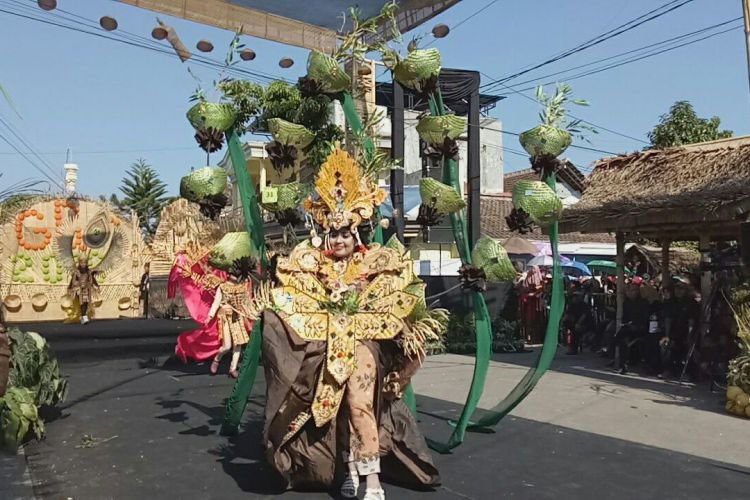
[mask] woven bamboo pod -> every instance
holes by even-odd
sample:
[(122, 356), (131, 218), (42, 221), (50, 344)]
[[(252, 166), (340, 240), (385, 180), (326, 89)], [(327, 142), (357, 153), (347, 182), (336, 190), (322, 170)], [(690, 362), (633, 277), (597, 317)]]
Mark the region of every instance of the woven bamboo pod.
[(572, 143), (572, 135), (563, 129), (541, 125), (524, 132), (519, 136), (519, 141), (523, 148), (531, 157), (544, 156), (549, 156), (556, 157), (563, 153)]
[(442, 116), (426, 116), (421, 119), (416, 128), (419, 135), (424, 141), (431, 145), (436, 146), (442, 145), (446, 138), (454, 140), (460, 136), (466, 128), (467, 121), (466, 118), (453, 115), (446, 115)]
[(514, 207), (525, 211), (533, 221), (541, 226), (545, 226), (559, 219), (561, 215), (563, 206), (561, 200), (553, 190), (546, 184), (540, 181), (519, 181), (513, 186), (512, 198)]
[(197, 130), (212, 128), (222, 132), (229, 130), (235, 124), (236, 118), (233, 108), (227, 104), (204, 102), (200, 102), (191, 107), (187, 113), (187, 117), (192, 126)]
[(420, 180), (420, 195), (423, 203), (428, 205), (435, 209), (440, 214), (445, 215), (456, 212), (464, 208), (466, 204), (462, 196), (452, 187), (442, 183), (432, 178), (427, 177)]
[(310, 52), (307, 63), (307, 77), (319, 84), (323, 92), (330, 93), (340, 92), (351, 88), (351, 78), (341, 67), (336, 59), (328, 55), (314, 50)]
[(492, 282), (511, 281), (516, 278), (516, 271), (508, 256), (507, 251), (496, 241), (486, 236), (482, 236), (477, 242), (472, 252), (472, 264), (484, 270), (488, 281)]

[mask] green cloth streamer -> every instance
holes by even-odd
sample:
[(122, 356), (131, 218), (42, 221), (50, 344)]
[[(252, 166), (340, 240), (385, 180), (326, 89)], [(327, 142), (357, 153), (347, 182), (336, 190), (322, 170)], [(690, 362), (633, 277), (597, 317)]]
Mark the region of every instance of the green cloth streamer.
[[(471, 422), (470, 420), (477, 407), (484, 389), (491, 353), (492, 336), (490, 315), (483, 295), (477, 292), (472, 292), (472, 299), (474, 308), (476, 331), (476, 356), (471, 385), (461, 414), (457, 422), (453, 423), (455, 427), (447, 443), (442, 443), (432, 440), (427, 440), (429, 447), (440, 453), (448, 453), (463, 442), (465, 433)], [(450, 216), (452, 229), (462, 264), (471, 264), (471, 250), (463, 210)], [(460, 191), (460, 186), (458, 176), (458, 166), (456, 160), (446, 160), (444, 164), (442, 181)], [(445, 112), (441, 94), (439, 88), (431, 97), (429, 102), (430, 112), (435, 116), (442, 116)]]
[[(264, 228), (254, 187), (249, 173), (246, 167), (246, 162), (242, 146), (237, 131), (233, 128), (226, 134), (229, 152), (234, 169), (241, 200), (246, 231), (250, 234), (254, 250), (259, 254), (262, 268), (267, 269), (269, 265), (264, 236)], [(245, 348), (238, 376), (226, 405), (225, 416), (220, 431), (221, 435), (231, 435), (236, 434), (254, 384), (260, 359), (260, 353), (262, 341), (262, 320), (257, 320), (251, 333), (249, 345)]]
[[(550, 224), (549, 237), (553, 253), (553, 282), (551, 307), (543, 345), (536, 366), (528, 371), (521, 380), (505, 398), (491, 409), (486, 411), (470, 428), (494, 426), (505, 416), (513, 410), (533, 389), (543, 375), (549, 368), (555, 356), (558, 342), (559, 326), (563, 312), (565, 303), (558, 247), (559, 239), (558, 222)], [(550, 188), (556, 190), (556, 181), (554, 175), (546, 177), (545, 181)]]

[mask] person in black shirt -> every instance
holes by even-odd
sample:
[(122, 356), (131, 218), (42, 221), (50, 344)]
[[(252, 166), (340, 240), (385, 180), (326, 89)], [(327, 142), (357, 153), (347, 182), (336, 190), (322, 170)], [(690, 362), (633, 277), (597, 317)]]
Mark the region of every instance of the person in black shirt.
[(141, 278), (139, 287), (140, 297), (139, 297), (143, 305), (143, 315), (144, 319), (148, 319), (149, 305), (150, 277), (150, 264), (146, 263), (144, 266), (144, 272)]
[(665, 368), (674, 375), (679, 374), (688, 354), (692, 330), (698, 323), (700, 312), (699, 304), (691, 297), (688, 286), (678, 280), (674, 288), (674, 296), (664, 302), (664, 314), (665, 334), (661, 341), (663, 352), (663, 360)]
[(572, 334), (572, 341), (569, 346), (567, 354), (572, 355), (578, 354), (582, 337), (593, 329), (593, 318), (590, 305), (586, 302), (584, 293), (576, 287), (574, 287), (570, 301), (567, 305), (565, 315), (563, 319), (563, 325), (566, 330), (570, 330)]
[(629, 363), (631, 356), (631, 349), (648, 331), (648, 326), (650, 311), (650, 307), (648, 303), (641, 298), (640, 291), (637, 285), (629, 284), (625, 290), (625, 299), (623, 309), (622, 326), (616, 334), (614, 339), (615, 357), (615, 367), (622, 373), (627, 373)]

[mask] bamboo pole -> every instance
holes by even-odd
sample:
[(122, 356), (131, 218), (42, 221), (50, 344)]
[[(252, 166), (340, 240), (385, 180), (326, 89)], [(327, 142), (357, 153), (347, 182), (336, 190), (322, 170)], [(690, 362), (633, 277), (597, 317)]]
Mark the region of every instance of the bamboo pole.
[(157, 21), (160, 26), (166, 30), (167, 34), (167, 40), (174, 49), (181, 61), (184, 62), (191, 58), (192, 56), (191, 52), (187, 48), (181, 40), (174, 29), (166, 24), (157, 17)]

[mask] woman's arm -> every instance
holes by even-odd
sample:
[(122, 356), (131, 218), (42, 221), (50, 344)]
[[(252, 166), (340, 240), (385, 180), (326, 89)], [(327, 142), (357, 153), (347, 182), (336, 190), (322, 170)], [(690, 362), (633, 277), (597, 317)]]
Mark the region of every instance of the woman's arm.
[(215, 316), (222, 301), (222, 295), (221, 288), (217, 286), (215, 293), (214, 300), (207, 316), (206, 315), (205, 324), (209, 323)]

